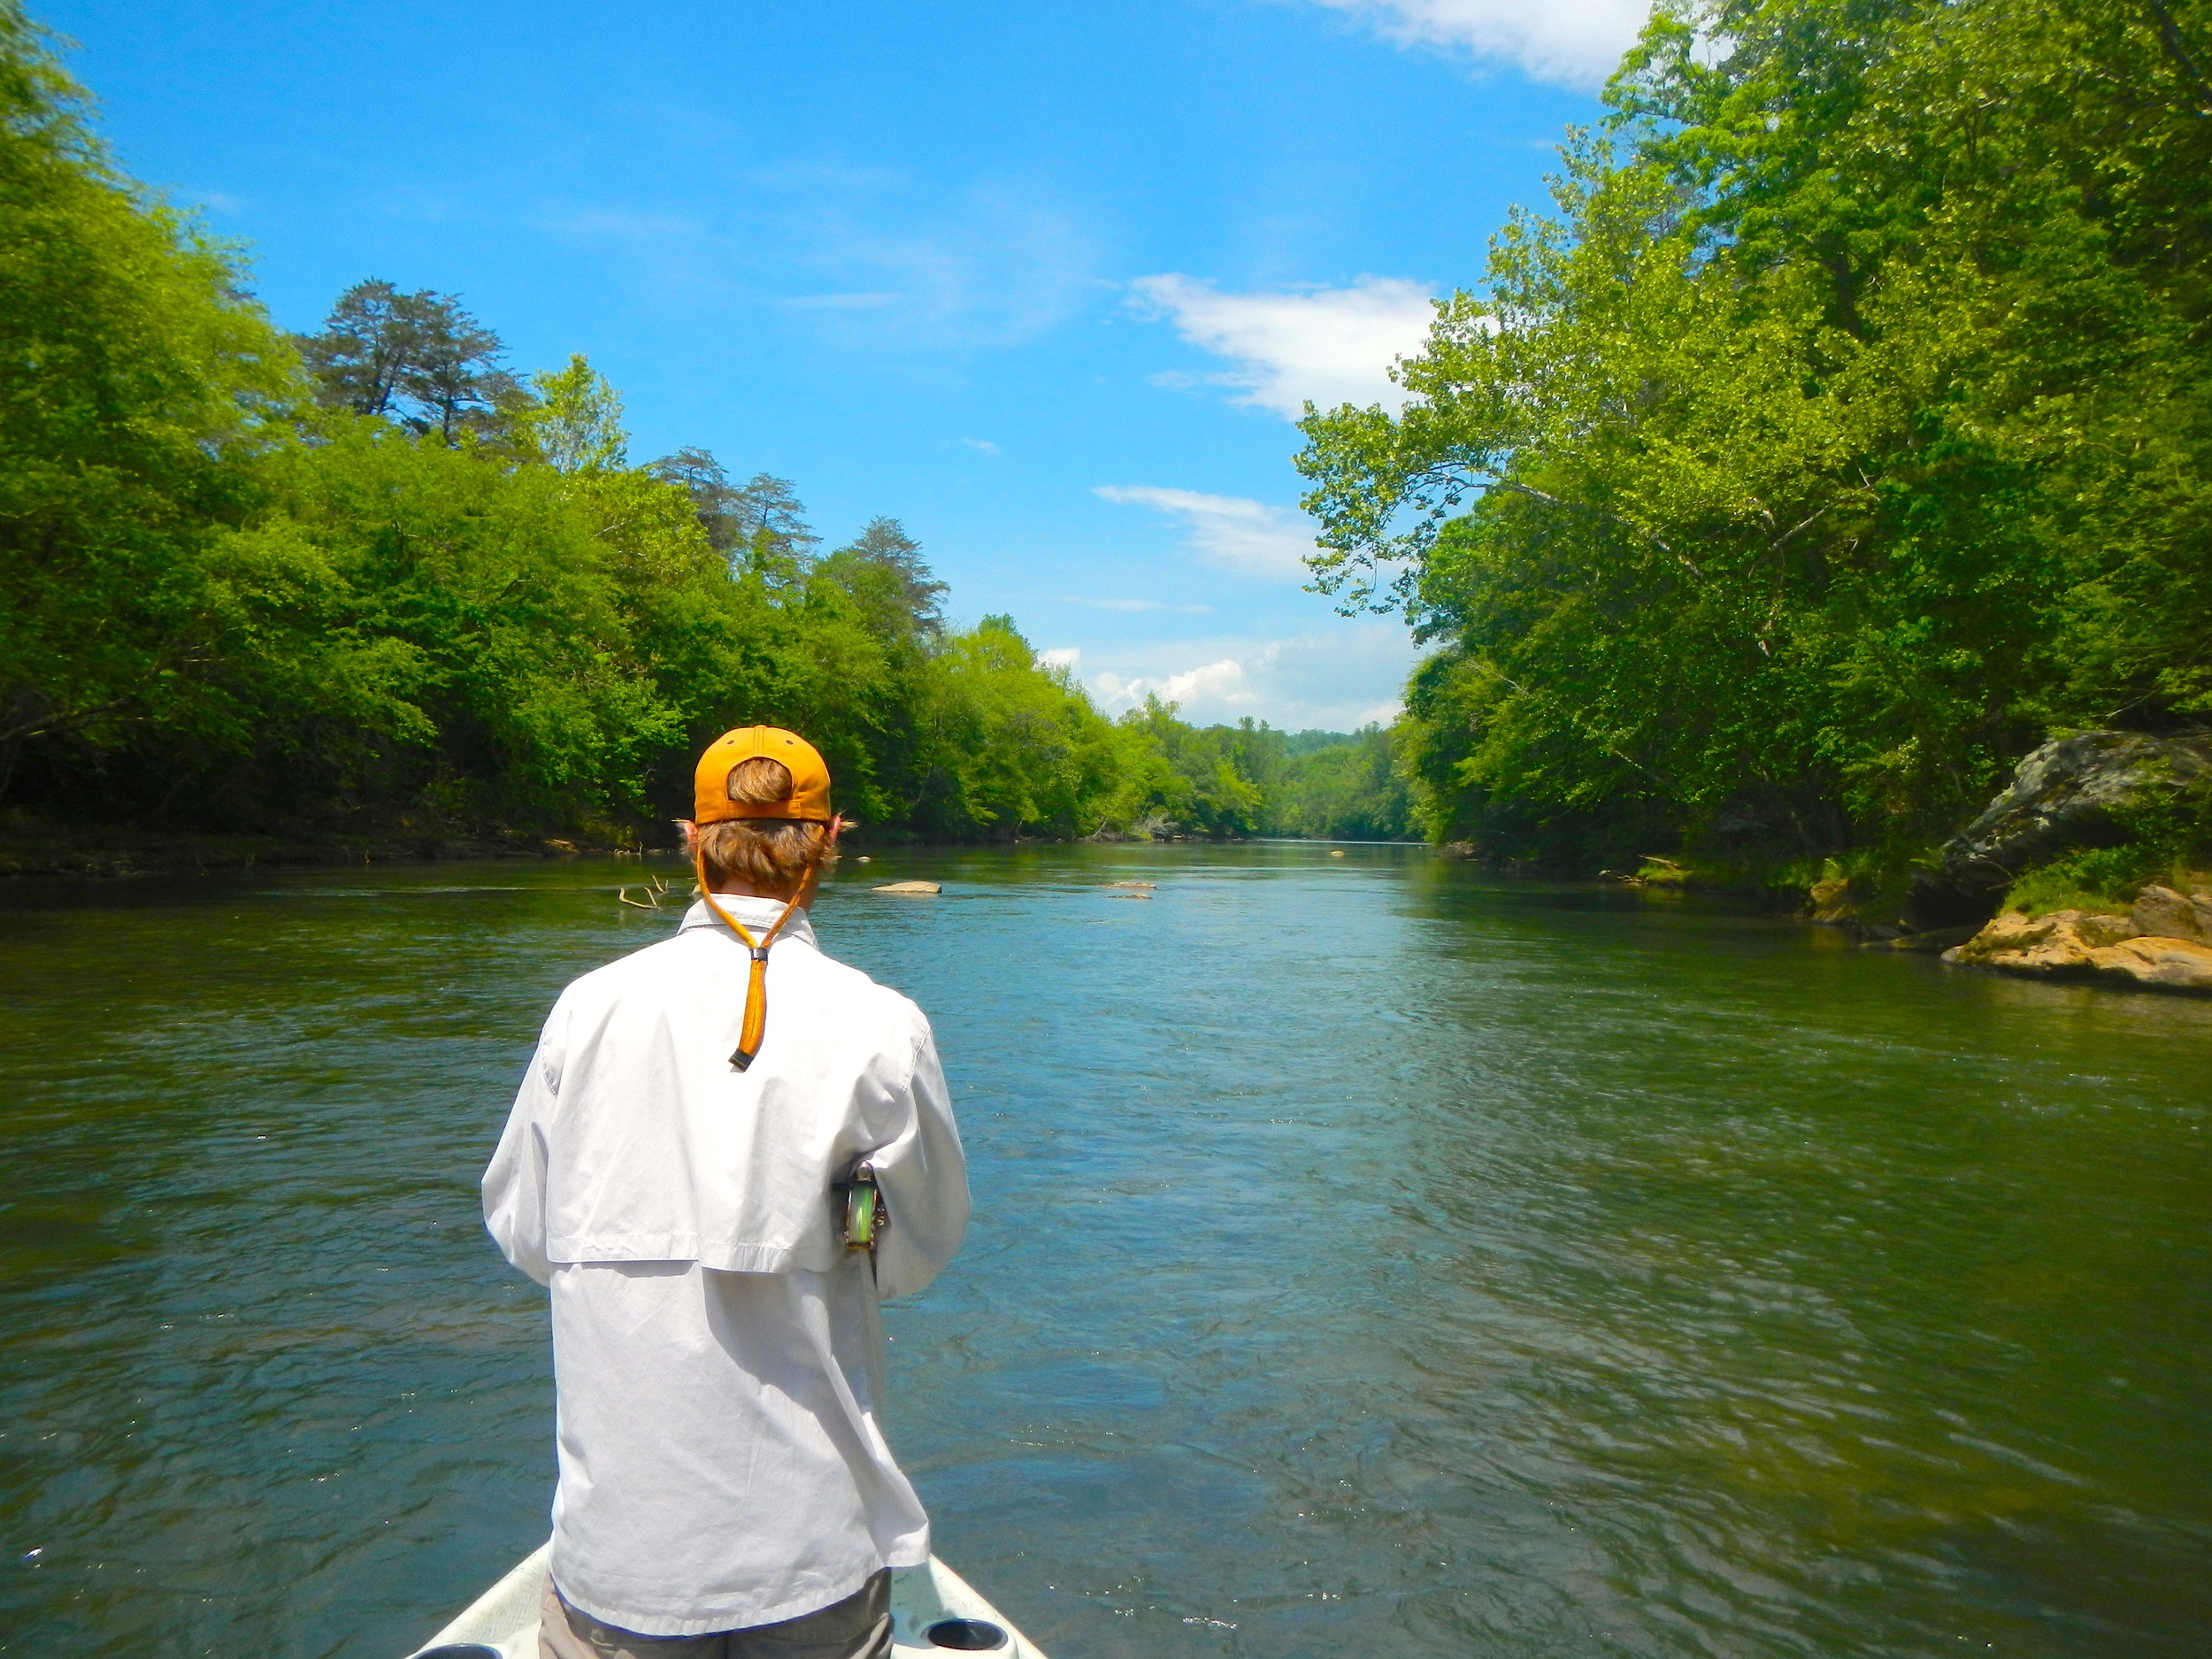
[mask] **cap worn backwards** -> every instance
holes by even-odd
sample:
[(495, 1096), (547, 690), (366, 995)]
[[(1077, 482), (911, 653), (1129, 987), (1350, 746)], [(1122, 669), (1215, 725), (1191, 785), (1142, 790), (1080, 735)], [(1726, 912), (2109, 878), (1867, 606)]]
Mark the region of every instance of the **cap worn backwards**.
[[(830, 822), (830, 774), (819, 753), (802, 737), (780, 728), (757, 726), (728, 731), (709, 747), (696, 766), (694, 822), (702, 825), (739, 818), (770, 818)], [(772, 758), (786, 766), (793, 778), (790, 794), (783, 800), (763, 803), (739, 803), (729, 798), (728, 778), (734, 766), (749, 758)]]
[[(709, 747), (695, 774), (695, 826), (741, 818), (831, 821), (829, 772), (818, 750), (795, 734), (780, 728), (756, 726), (731, 730)], [(695, 841), (694, 860), (702, 901), (747, 949), (749, 958), (747, 994), (738, 1043), (728, 1062), (740, 1073), (749, 1069), (764, 1041), (767, 999), (765, 977), (770, 949), (800, 900), (795, 893), (772, 926), (757, 939), (718, 902), (708, 878), (703, 849)], [(786, 766), (793, 781), (784, 799), (762, 803), (740, 803), (730, 798), (729, 778), (736, 765), (754, 758), (772, 758)]]

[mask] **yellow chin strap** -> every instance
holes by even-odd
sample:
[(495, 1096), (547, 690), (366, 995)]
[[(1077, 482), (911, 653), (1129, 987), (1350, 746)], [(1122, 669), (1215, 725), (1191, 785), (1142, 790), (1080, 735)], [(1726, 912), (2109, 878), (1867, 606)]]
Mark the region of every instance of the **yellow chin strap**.
[(695, 850), (695, 864), (701, 895), (712, 913), (731, 929), (748, 949), (750, 963), (747, 995), (738, 1046), (730, 1057), (730, 1065), (742, 1073), (757, 1056), (764, 1040), (767, 1005), (765, 974), (771, 944), (796, 907), (799, 895), (795, 894), (775, 922), (758, 941), (719, 904), (707, 879), (703, 854)]

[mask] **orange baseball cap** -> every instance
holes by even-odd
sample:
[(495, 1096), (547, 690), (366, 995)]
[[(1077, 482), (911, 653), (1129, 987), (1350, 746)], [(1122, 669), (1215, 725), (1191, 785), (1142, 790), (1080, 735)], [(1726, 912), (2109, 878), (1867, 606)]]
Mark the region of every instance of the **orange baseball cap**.
[[(728, 731), (710, 746), (697, 765), (695, 781), (695, 822), (701, 825), (741, 818), (831, 821), (830, 774), (819, 753), (802, 737), (777, 727), (752, 726)], [(793, 787), (786, 800), (744, 804), (729, 799), (728, 780), (731, 771), (742, 761), (757, 757), (772, 758), (783, 764), (792, 774)]]

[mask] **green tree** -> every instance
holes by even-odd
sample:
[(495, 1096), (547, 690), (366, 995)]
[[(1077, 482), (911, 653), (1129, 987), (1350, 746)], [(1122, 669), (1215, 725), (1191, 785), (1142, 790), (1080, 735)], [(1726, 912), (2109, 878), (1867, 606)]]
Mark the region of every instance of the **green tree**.
[(897, 518), (879, 517), (872, 519), (855, 541), (826, 557), (820, 569), (856, 592), (866, 591), (881, 611), (884, 627), (900, 634), (933, 637), (941, 634), (945, 626), (941, 607), (948, 585), (934, 579), (921, 555), (921, 545), (907, 534)]
[(421, 309), (429, 294), (403, 295), (390, 282), (373, 279), (354, 285), (339, 297), (319, 334), (297, 337), (303, 359), (316, 376), (318, 396), (326, 403), (364, 416), (388, 416), (417, 355)]
[(1272, 819), (1286, 833), (1316, 838), (1391, 841), (1406, 839), (1415, 829), (1409, 785), (1394, 749), (1393, 732), (1372, 723), (1345, 737), (1287, 758), (1281, 780), (1274, 788)]
[(2205, 379), (2208, 120), (2189, 67), (2204, 32), (2200, 4), (2092, 12), (2035, 0), (1763, 0), (1657, 16), (1609, 88), (1608, 127), (1570, 143), (1550, 217), (1518, 214), (1494, 241), (1486, 283), (1442, 306), (1427, 349), (1404, 369), (1407, 408), (1310, 413), (1302, 461), (1325, 532), (1317, 574), (1350, 604), (1403, 604), (1423, 638), (1444, 648), (1409, 687), (1406, 752), (1430, 828), (1583, 864), (1624, 856), (1663, 835), (1730, 856), (1776, 859), (1862, 846), (1901, 860), (1971, 813), (2005, 765), (2055, 727), (2126, 723), (2162, 730), (2212, 713)]
[(291, 574), (210, 564), (224, 532), (246, 521), (257, 502), (255, 458), (282, 436), (297, 373), (291, 348), (245, 297), (234, 252), (124, 177), (84, 119), (84, 93), (65, 73), (19, 5), (0, 3), (0, 788), (5, 788), (26, 742), (111, 749), (150, 723), (204, 733), (227, 728), (239, 716), (216, 671), (235, 644), (240, 613), (263, 603), (254, 586), (290, 587)]
[(711, 546), (727, 558), (745, 540), (738, 502), (741, 492), (711, 453), (698, 447), (687, 447), (650, 464), (648, 469), (654, 476), (683, 488), (692, 500), (698, 520)]
[(340, 296), (319, 334), (296, 337), (302, 357), (314, 376), (319, 401), (363, 416), (395, 418), (417, 432), (434, 431), (449, 445), (466, 429), (482, 429), (487, 417), (520, 402), (520, 388), (496, 365), (505, 349), (497, 334), (485, 328), (452, 297), (425, 289), (405, 294), (386, 280), (370, 280), (355, 285)]
[(1102, 800), (1114, 786), (1120, 751), (1114, 732), (1062, 670), (1043, 667), (1009, 616), (989, 616), (972, 630), (949, 635), (933, 658), (936, 673), (927, 718), (931, 765), (916, 805), (917, 827), (943, 838), (1087, 833), (1098, 828), (1091, 815), (1105, 816)]
[(691, 757), (718, 731), (758, 721), (804, 726), (829, 757), (843, 802), (879, 832), (1001, 839), (1183, 822), (1204, 833), (1246, 833), (1260, 821), (1280, 734), (1247, 726), (1199, 734), (1156, 705), (1120, 724), (1104, 719), (1065, 670), (1041, 664), (1009, 617), (953, 630), (919, 544), (887, 516), (826, 555), (790, 483), (764, 472), (739, 486), (703, 449), (630, 467), (620, 396), (580, 354), (520, 388), (496, 368), (499, 342), (450, 296), (370, 280), (341, 296), (324, 330), (299, 343), (275, 330), (244, 291), (238, 256), (121, 175), (85, 122), (81, 93), (12, 0), (0, 0), (0, 790), (62, 819), (154, 818), (165, 829), (641, 836), (687, 799)]
[(563, 370), (536, 372), (528, 378), (533, 401), (517, 411), (512, 419), (518, 437), (543, 464), (562, 473), (597, 472), (622, 468), (626, 459), (627, 434), (623, 425), (624, 409), (620, 395), (578, 352)]

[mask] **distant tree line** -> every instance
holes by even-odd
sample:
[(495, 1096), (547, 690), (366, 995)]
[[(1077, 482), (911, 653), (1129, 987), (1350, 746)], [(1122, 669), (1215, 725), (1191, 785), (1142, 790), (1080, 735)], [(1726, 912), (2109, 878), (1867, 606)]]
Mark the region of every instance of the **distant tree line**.
[(1236, 725), (1194, 728), (1176, 718), (1173, 706), (1150, 701), (1124, 716), (1122, 723), (1146, 740), (1146, 794), (1153, 823), (1171, 818), (1194, 833), (1217, 836), (1269, 836), (1359, 841), (1399, 841), (1418, 838), (1409, 785), (1395, 755), (1392, 733), (1377, 724), (1348, 734), (1316, 731), (1287, 733), (1247, 719)]
[(1502, 855), (1589, 868), (1655, 849), (1727, 861), (1901, 867), (1973, 815), (2025, 751), (2067, 729), (2117, 726), (2167, 734), (2212, 729), (2212, 5), (2199, 0), (1715, 0), (1662, 6), (1605, 93), (1609, 118), (1569, 143), (1549, 214), (1518, 213), (1494, 241), (1485, 280), (1444, 303), (1425, 351), (1402, 367), (1406, 408), (1310, 413), (1302, 462), (1324, 530), (1319, 578), (1352, 605), (1402, 606), (1434, 651), (1414, 673), (1400, 739), (1427, 832)]
[(87, 121), (84, 98), (13, 0), (0, 2), (0, 811), (55, 824), (127, 821), (180, 830), (316, 833), (391, 828), (471, 834), (578, 833), (658, 841), (687, 796), (691, 759), (721, 729), (757, 720), (803, 727), (825, 749), (844, 807), (874, 827), (944, 840), (1099, 833), (1402, 833), (1373, 731), (1307, 757), (1267, 727), (1193, 729), (1157, 702), (1110, 721), (1002, 615), (956, 629), (918, 543), (890, 516), (826, 550), (789, 482), (762, 473), (740, 482), (701, 448), (633, 464), (618, 395), (581, 355), (557, 370), (513, 374), (500, 339), (451, 296), (365, 280), (341, 296), (320, 331), (288, 336), (247, 293), (234, 251), (124, 175)]

